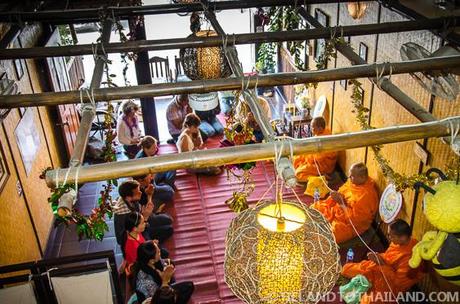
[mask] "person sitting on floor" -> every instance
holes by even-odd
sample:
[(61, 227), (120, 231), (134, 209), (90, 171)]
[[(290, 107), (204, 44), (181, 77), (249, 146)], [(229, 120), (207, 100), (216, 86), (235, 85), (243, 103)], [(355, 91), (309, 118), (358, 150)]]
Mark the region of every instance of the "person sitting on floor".
[(130, 159), (134, 158), (137, 153), (140, 149), (138, 145), (140, 141), (141, 137), (141, 132), (139, 126), (139, 122), (137, 116), (139, 110), (139, 106), (135, 103), (133, 101), (129, 100), (122, 105), (122, 110), (123, 114), (118, 118), (117, 123), (117, 138), (119, 143), (122, 144), (126, 154)]
[(423, 273), (417, 269), (412, 269), (409, 265), (413, 247), (417, 244), (417, 240), (411, 238), (411, 228), (404, 220), (398, 219), (389, 225), (388, 230), (390, 245), (384, 253), (380, 253), (375, 254), (371, 252), (367, 253), (368, 260), (364, 260), (358, 263), (349, 263), (345, 264), (342, 270), (342, 275), (350, 279), (359, 274), (364, 275), (373, 287), (361, 298), (361, 303), (368, 303), (371, 298), (376, 298), (377, 294), (391, 293), (397, 297), (399, 293), (406, 291), (420, 280), (423, 275)]
[(182, 94), (174, 96), (174, 98), (168, 106), (166, 110), (166, 116), (168, 127), (169, 132), (172, 137), (174, 143), (177, 142), (178, 138), (181, 133), (182, 128), (184, 120), (187, 114), (192, 113), (192, 109), (189, 105), (189, 99), (187, 94)]
[[(218, 101), (217, 105), (214, 109), (203, 111), (195, 110), (195, 114), (202, 120), (199, 127), (200, 131), (206, 135), (206, 137), (210, 137), (223, 134), (224, 128), (223, 126), (217, 117), (221, 110)], [(214, 98), (218, 99), (215, 92), (216, 97)]]
[(378, 208), (378, 196), (374, 181), (369, 177), (367, 168), (364, 163), (355, 163), (350, 168), (348, 181), (337, 191), (332, 191), (327, 199), (318, 201), (311, 206), (320, 211), (331, 224), (334, 235), (338, 244), (349, 240), (356, 236), (355, 229), (360, 234), (369, 229)]
[[(158, 153), (158, 141), (153, 137), (148, 135), (143, 137), (139, 144), (142, 149), (137, 153), (136, 158), (153, 157)], [(170, 186), (174, 189), (177, 187), (175, 187), (176, 171), (171, 169), (170, 171), (160, 172), (155, 174), (154, 180), (156, 185), (166, 184)]]
[[(264, 138), (264, 136), (260, 126), (259, 125), (256, 120), (246, 101), (242, 101), (237, 104), (236, 111), (235, 117), (236, 115), (237, 120), (242, 121), (246, 124), (253, 129), (253, 136), (254, 134), (253, 141), (256, 143), (261, 143)], [(269, 121), (271, 118), (271, 111), (270, 106), (267, 100), (262, 97), (258, 97), (257, 100), (259, 104), (262, 111), (261, 115), (265, 115)]]
[[(296, 177), (299, 182), (308, 182), (308, 178), (311, 176), (318, 176), (318, 170), (321, 175), (328, 175), (333, 173), (336, 164), (337, 156), (337, 152), (323, 152), (319, 153), (295, 156), (293, 162), (295, 169)], [(330, 130), (326, 128), (326, 120), (322, 117), (316, 117), (311, 121), (310, 125), (313, 136), (322, 136), (331, 134)]]
[(168, 259), (161, 259), (159, 247), (154, 242), (147, 242), (139, 245), (137, 255), (137, 261), (133, 267), (134, 279), (134, 284), (137, 296), (138, 302), (141, 303), (147, 298), (152, 297), (159, 288), (164, 288), (169, 286), (175, 290), (176, 296), (174, 303), (181, 304), (186, 304), (189, 300), (194, 290), (194, 284), (190, 281), (175, 283), (171, 284), (175, 269)]
[(146, 227), (146, 223), (143, 216), (138, 212), (130, 212), (126, 218), (125, 223), (125, 231), (122, 236), (122, 244), (120, 245), (124, 259), (128, 265), (132, 265), (137, 259), (137, 249), (139, 245), (145, 242), (145, 239), (142, 234), (144, 232)]
[(147, 220), (149, 227), (143, 233), (144, 239), (157, 239), (161, 242), (167, 239), (173, 234), (172, 219), (168, 216), (164, 214), (155, 215), (153, 212), (154, 210), (154, 205), (152, 199), (154, 189), (152, 184), (144, 190), (147, 197), (147, 201), (145, 205), (138, 204), (143, 194), (137, 181), (128, 180), (120, 184), (118, 191), (120, 196), (114, 208), (114, 225), (117, 244), (122, 245), (123, 235), (125, 231), (125, 225), (126, 219), (131, 212), (139, 212)]
[[(183, 124), (183, 130), (181, 134), (178, 139), (177, 143), (178, 153), (187, 152), (198, 150), (203, 148), (203, 143), (199, 129), (199, 126), (201, 121), (199, 117), (193, 113), (189, 113), (186, 117)], [(208, 168), (191, 169), (187, 169), (187, 172), (194, 173), (200, 173), (210, 175), (218, 175), (223, 171), (218, 167), (206, 167)]]
[[(172, 187), (166, 184), (159, 184), (161, 185), (156, 184), (155, 179), (153, 175), (149, 173), (149, 174), (132, 177), (140, 184), (140, 188), (142, 192), (141, 200), (140, 198), (139, 203), (144, 206), (148, 201), (147, 197), (146, 190), (150, 185), (153, 185), (153, 195), (152, 200), (154, 204), (154, 209), (153, 213), (157, 213), (163, 210), (158, 210), (161, 206), (167, 203), (171, 203), (173, 201), (174, 191)], [(165, 208), (163, 206), (161, 209)]]

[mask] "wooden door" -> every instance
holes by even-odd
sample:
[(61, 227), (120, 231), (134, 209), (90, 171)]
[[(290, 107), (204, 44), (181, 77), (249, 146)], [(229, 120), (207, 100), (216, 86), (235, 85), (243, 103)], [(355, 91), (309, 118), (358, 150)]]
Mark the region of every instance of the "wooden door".
[[(59, 121), (58, 125), (61, 129), (66, 147), (69, 159), (73, 151), (80, 122), (79, 118), (79, 114), (76, 108), (75, 104), (70, 104), (66, 105), (58, 105)], [(51, 88), (55, 92), (67, 91), (71, 90), (71, 84), (69, 76), (65, 57), (55, 57), (46, 59)], [(57, 30), (56, 29), (45, 46), (55, 46), (60, 44), (60, 38)]]

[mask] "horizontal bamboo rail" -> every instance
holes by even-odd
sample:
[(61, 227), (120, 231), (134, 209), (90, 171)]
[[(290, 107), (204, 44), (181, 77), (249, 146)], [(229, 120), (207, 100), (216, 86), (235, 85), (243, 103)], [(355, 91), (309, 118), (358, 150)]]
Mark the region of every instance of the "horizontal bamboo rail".
[[(375, 24), (364, 24), (312, 29), (302, 30), (271, 32), (249, 33), (229, 35), (224, 35), (224, 39), (218, 36), (206, 37), (175, 38), (169, 39), (132, 41), (103, 44), (103, 48), (97, 48), (97, 54), (113, 53), (134, 52), (200, 47), (221, 46), (223, 41), (227, 41), (227, 45), (233, 45), (270, 42), (295, 41), (325, 38), (329, 38), (335, 34), (339, 33), (345, 36), (355, 36), (410, 31), (439, 29), (444, 28), (446, 24), (460, 24), (460, 17), (454, 18), (440, 18), (424, 20), (390, 22)], [(94, 54), (94, 48), (92, 44), (83, 44), (79, 45), (63, 46), (0, 49), (0, 60), (9, 59), (32, 58), (40, 58), (66, 56), (73, 56)]]
[(449, 136), (451, 132), (450, 125), (460, 125), (460, 116), (455, 116), (438, 121), (409, 125), (395, 126), (377, 129), (297, 140), (291, 140), (292, 145), (282, 141), (197, 151), (175, 154), (169, 154), (146, 158), (71, 168), (50, 170), (46, 174), (46, 183), (50, 188), (54, 188), (56, 184), (61, 185), (67, 176), (67, 183), (73, 184), (78, 173), (78, 183), (84, 183), (146, 174), (186, 168), (201, 168), (205, 167), (256, 161), (260, 160), (273, 159), (276, 145), (277, 151), (281, 151), (282, 156), (287, 157), (291, 154), (290, 146), (294, 155), (344, 150), (367, 146), (414, 140), (422, 138)]
[(152, 15), (177, 13), (198, 12), (207, 9), (215, 11), (219, 10), (240, 9), (257, 7), (280, 6), (307, 4), (317, 4), (347, 2), (357, 2), (363, 0), (301, 0), (238, 0), (232, 0), (230, 1), (222, 1), (209, 3), (209, 7), (205, 7), (199, 3), (165, 4), (161, 4), (141, 6), (131, 6), (119, 7), (115, 6), (81, 9), (69, 9), (42, 11), (26, 12), (9, 11), (0, 13), (0, 22), (17, 22), (21, 23), (28, 22), (47, 22), (52, 24), (67, 23), (81, 23), (99, 21), (101, 15), (108, 14), (109, 17), (126, 18), (133, 16), (144, 15)]
[[(302, 83), (322, 82), (365, 77), (372, 77), (376, 75), (376, 70), (383, 71), (383, 75), (390, 75), (390, 66), (393, 74), (399, 74), (424, 71), (452, 69), (460, 66), (460, 56), (450, 56), (446, 57), (437, 57), (412, 61), (389, 63), (370, 64), (339, 68), (304, 72), (284, 73), (271, 74), (240, 78), (233, 78), (210, 80), (199, 80), (186, 82), (144, 85), (125, 87), (95, 89), (93, 93), (95, 101), (102, 101), (133, 98), (162, 96), (174, 94), (189, 93), (204, 93), (216, 91), (235, 90), (240, 90), (243, 82), (245, 88), (266, 87), (281, 85), (292, 85)], [(0, 96), (0, 108), (11, 108), (24, 107), (47, 106), (76, 103), (80, 103), (80, 91), (70, 91), (66, 92), (48, 92), (37, 94), (31, 94)], [(83, 101), (88, 102), (89, 98), (83, 93)]]

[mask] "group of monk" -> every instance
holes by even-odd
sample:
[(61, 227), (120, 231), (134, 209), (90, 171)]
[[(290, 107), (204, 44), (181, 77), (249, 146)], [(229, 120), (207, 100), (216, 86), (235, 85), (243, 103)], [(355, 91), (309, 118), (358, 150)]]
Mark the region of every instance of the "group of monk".
[[(411, 227), (404, 221), (399, 219), (389, 225), (388, 236), (391, 242), (389, 248), (382, 254), (370, 252), (367, 259), (358, 263), (348, 263), (343, 266), (342, 276), (350, 279), (359, 274), (364, 275), (371, 284), (371, 288), (361, 299), (361, 303), (379, 303), (388, 302), (388, 298), (383, 298), (382, 294), (390, 294), (394, 302), (399, 293), (407, 291), (411, 287), (420, 279), (421, 272), (410, 268), (408, 262), (412, 253), (412, 249), (418, 241), (411, 237)], [(375, 183), (369, 175), (365, 163), (355, 163), (350, 168), (347, 182), (336, 191), (331, 191), (329, 196), (323, 200), (316, 201), (310, 206), (323, 214), (330, 224), (337, 243), (342, 244), (364, 233), (370, 228), (378, 210), (378, 193)], [(337, 159), (337, 152), (323, 152), (314, 154), (295, 156), (294, 161), (296, 176), (299, 182), (308, 182), (309, 177), (321, 175), (326, 179), (334, 172)], [(317, 117), (312, 120), (310, 126), (313, 136), (329, 136), (332, 132), (327, 128), (325, 118)]]

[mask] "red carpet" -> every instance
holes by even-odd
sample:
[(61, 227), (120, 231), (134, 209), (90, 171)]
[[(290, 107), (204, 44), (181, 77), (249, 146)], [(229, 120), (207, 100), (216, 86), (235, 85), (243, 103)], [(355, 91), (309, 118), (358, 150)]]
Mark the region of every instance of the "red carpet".
[[(225, 236), (227, 228), (231, 220), (236, 214), (226, 206), (225, 200), (231, 197), (233, 191), (239, 189), (239, 185), (228, 181), (225, 172), (218, 176), (207, 176), (187, 174), (184, 170), (178, 170), (176, 185), (178, 189), (176, 193), (173, 207), (167, 210), (175, 219), (174, 227), (175, 231), (172, 239), (166, 242), (166, 246), (174, 260), (176, 264), (176, 281), (190, 280), (195, 283), (196, 288), (193, 298), (193, 303), (241, 303), (228, 288), (224, 281), (223, 267), (225, 246)], [(256, 187), (249, 199), (251, 205), (255, 204), (274, 181), (273, 163), (264, 161), (258, 163), (251, 173)], [(159, 154), (176, 153), (176, 148), (172, 145), (161, 145)], [(215, 148), (219, 146), (219, 138), (211, 138), (206, 143), (207, 148)], [(310, 202), (311, 198), (300, 193), (302, 189), (298, 188), (299, 195), (304, 202)], [(264, 198), (274, 198), (274, 192), (273, 188)], [(295, 197), (292, 193), (286, 193), (288, 197)]]
[[(226, 230), (231, 220), (236, 214), (226, 206), (225, 200), (231, 197), (233, 191), (239, 189), (239, 185), (228, 181), (225, 172), (218, 176), (206, 176), (189, 174), (182, 170), (178, 170), (176, 185), (178, 189), (175, 196), (174, 206), (166, 211), (173, 216), (175, 220), (174, 227), (175, 231), (173, 237), (165, 244), (176, 264), (176, 272), (175, 276), (177, 281), (190, 280), (194, 282), (196, 288), (192, 299), (194, 303), (243, 303), (236, 298), (224, 282), (223, 264), (224, 260)], [(249, 199), (250, 205), (255, 205), (275, 179), (272, 162), (266, 161), (260, 161), (252, 171), (252, 175), (256, 187)], [(172, 145), (161, 145), (159, 154), (176, 153), (176, 147)], [(304, 195), (301, 188), (297, 186), (296, 190), (302, 202), (310, 204), (313, 198)], [(205, 145), (209, 148), (215, 148), (219, 146), (219, 138), (210, 138)], [(358, 245), (355, 249), (356, 256), (364, 256), (366, 250)], [(285, 197), (297, 200), (291, 190), (285, 190)], [(274, 198), (274, 188), (264, 197), (267, 198)], [(342, 257), (346, 252), (346, 248), (341, 250)], [(337, 286), (333, 292), (337, 292)]]

